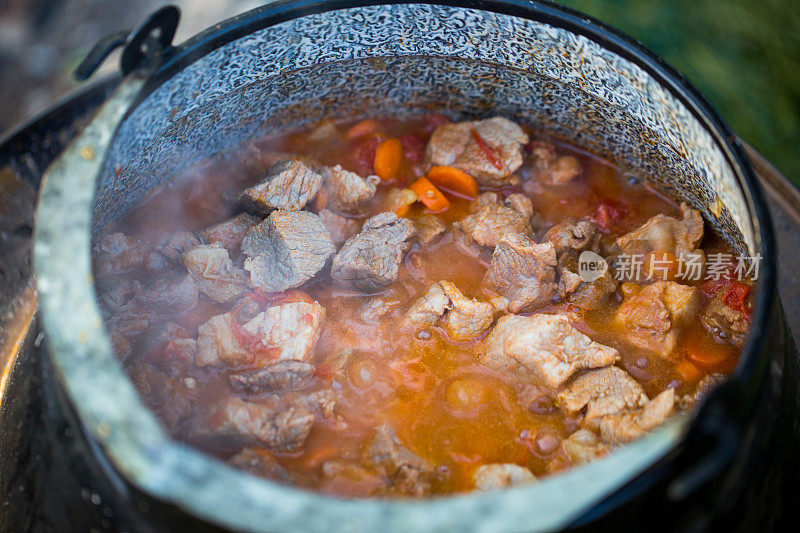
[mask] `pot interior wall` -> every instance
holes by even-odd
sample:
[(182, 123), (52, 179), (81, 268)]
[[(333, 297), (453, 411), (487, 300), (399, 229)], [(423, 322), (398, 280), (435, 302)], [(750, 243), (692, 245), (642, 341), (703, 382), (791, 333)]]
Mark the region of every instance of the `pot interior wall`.
[(242, 141), (274, 131), (293, 129), (326, 117), (396, 116), (436, 110), (458, 117), (483, 117), (499, 114), (536, 126), (539, 130), (571, 141), (614, 161), (633, 176), (648, 178), (660, 190), (701, 210), (708, 221), (740, 252), (754, 252), (754, 232), (743, 195), (730, 166), (711, 137), (690, 111), (642, 69), (584, 37), (542, 23), (470, 9), (419, 5), (365, 7), (312, 15), (258, 31), (206, 55), (157, 89), (136, 108), (120, 129), (97, 190), (93, 228), (95, 233), (141, 200), (146, 193), (205, 157), (229, 151)]

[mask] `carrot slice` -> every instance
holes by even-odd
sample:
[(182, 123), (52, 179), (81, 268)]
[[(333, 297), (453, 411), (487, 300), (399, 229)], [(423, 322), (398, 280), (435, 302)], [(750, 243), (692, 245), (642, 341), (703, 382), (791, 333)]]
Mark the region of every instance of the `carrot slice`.
[(373, 119), (366, 119), (357, 123), (347, 130), (346, 134), (345, 134), (348, 139), (354, 139), (378, 131), (380, 128), (380, 123)]
[(435, 166), (430, 169), (427, 177), (434, 184), (442, 188), (464, 196), (470, 199), (476, 198), (479, 191), (477, 182), (472, 176), (456, 168), (447, 166)]
[(402, 142), (398, 139), (392, 138), (384, 141), (377, 147), (373, 166), (376, 174), (383, 180), (390, 180), (396, 177), (403, 159), (403, 149)]
[(418, 196), (418, 198), (432, 213), (441, 212), (446, 210), (451, 206), (449, 201), (426, 177), (421, 177), (408, 187)]

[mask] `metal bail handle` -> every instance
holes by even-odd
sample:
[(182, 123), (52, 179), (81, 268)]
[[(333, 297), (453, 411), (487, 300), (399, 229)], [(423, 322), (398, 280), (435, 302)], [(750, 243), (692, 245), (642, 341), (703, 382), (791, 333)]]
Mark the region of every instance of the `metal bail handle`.
[(172, 41), (176, 32), (180, 16), (180, 11), (175, 5), (167, 5), (152, 13), (135, 31), (125, 30), (116, 31), (104, 37), (94, 45), (92, 49), (74, 71), (73, 76), (80, 81), (88, 79), (115, 49), (124, 46), (120, 62), (121, 72), (126, 75), (147, 63), (151, 63), (158, 60), (172, 45)]

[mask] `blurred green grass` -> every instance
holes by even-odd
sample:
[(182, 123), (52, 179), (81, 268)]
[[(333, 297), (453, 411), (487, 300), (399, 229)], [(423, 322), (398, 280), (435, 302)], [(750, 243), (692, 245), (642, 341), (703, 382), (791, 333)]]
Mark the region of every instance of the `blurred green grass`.
[(561, 0), (560, 3), (591, 15), (629, 34), (663, 57), (692, 81), (712, 102), (735, 131), (765, 155), (796, 185), (800, 186), (800, 65), (800, 0)]

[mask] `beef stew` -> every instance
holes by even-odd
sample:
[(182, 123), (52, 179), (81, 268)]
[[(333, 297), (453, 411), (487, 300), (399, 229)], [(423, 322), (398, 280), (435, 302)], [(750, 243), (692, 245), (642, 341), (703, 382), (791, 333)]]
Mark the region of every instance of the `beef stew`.
[(202, 163), (152, 192), (141, 204), (98, 236), (94, 255), (96, 284), (115, 350), (145, 401), (172, 435), (249, 472), (280, 482), (346, 497), (422, 496), (503, 488), (535, 480), (603, 456), (650, 431), (679, 411), (689, 410), (736, 365), (749, 325), (754, 276), (691, 207), (673, 201), (597, 156), (501, 117), (459, 122), (434, 114), (402, 119), (372, 118), (353, 123), (327, 120), (303, 131), (266, 135), (231, 153)]

